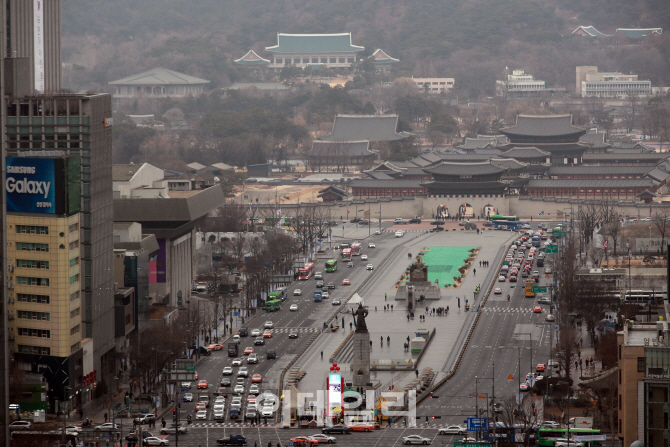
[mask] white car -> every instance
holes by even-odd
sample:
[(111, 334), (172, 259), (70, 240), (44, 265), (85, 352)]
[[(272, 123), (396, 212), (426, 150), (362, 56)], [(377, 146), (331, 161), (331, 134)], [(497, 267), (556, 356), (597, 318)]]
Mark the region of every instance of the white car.
[(530, 390), (530, 386), (526, 383), (521, 383), (519, 386), (519, 390), (522, 391), (528, 391)]
[(331, 303), (333, 305), (340, 305), (341, 303), (341, 302), (339, 298), (334, 298)]
[(224, 409), (215, 409), (213, 412), (213, 418), (216, 419), (224, 419), (225, 417), (224, 413)]
[(168, 439), (164, 439), (156, 437), (148, 437), (143, 439), (143, 441), (145, 445), (149, 445), (164, 446), (168, 445), (169, 443)]
[[(29, 421), (13, 421), (9, 426), (10, 431), (19, 430), (28, 430), (32, 429), (32, 423)], [(98, 427), (95, 429), (99, 431)]]
[(505, 276), (501, 275), (498, 278), (498, 282), (505, 282), (506, 280)]
[(261, 329), (253, 329), (251, 332), (251, 337), (256, 337), (261, 336)]
[(191, 382), (182, 382), (181, 385), (182, 388), (185, 389), (190, 389), (192, 385)]
[(316, 272), (314, 276), (315, 280), (319, 280), (323, 279), (323, 275), (322, 272)]
[(99, 425), (95, 427), (95, 431), (108, 431), (106, 432), (120, 430), (120, 425), (109, 422), (110, 423), (104, 423)]
[(373, 264), (367, 264), (366, 269), (367, 270), (373, 270), (374, 268)]
[(238, 343), (242, 340), (241, 339), (239, 334), (235, 334), (234, 336), (233, 334), (232, 341)]
[(199, 410), (196, 414), (196, 419), (200, 419), (204, 420), (207, 419), (207, 410), (205, 409), (201, 409), (203, 410)]
[(291, 311), (297, 311), (298, 309), (298, 305), (296, 304), (292, 304), (289, 309)]
[(247, 358), (247, 364), (254, 364), (258, 363), (258, 357), (256, 353), (251, 353)]
[(361, 259), (362, 261), (366, 261), (368, 260), (368, 256), (363, 254), (362, 256), (361, 254)]
[(546, 321), (550, 322), (554, 322), (555, 321), (555, 317), (551, 314), (547, 314), (549, 315), (546, 315), (545, 320)]
[(376, 247), (374, 243), (368, 243), (368, 248), (376, 248)]
[(250, 386), (249, 393), (250, 394), (252, 394), (256, 395), (260, 394), (260, 390), (258, 386), (259, 385), (253, 384)]
[(264, 328), (267, 329), (273, 329), (274, 326), (272, 321), (266, 321), (264, 324)]
[(183, 396), (183, 400), (186, 402), (192, 402), (193, 400), (193, 394), (191, 393), (185, 393)]
[(224, 367), (222, 373), (224, 375), (231, 375), (233, 374), (233, 370), (232, 367), (228, 366), (226, 367)]
[(215, 407), (219, 405), (225, 405), (225, 397), (223, 396), (217, 396), (215, 400), (214, 405)]
[(467, 433), (467, 429), (464, 427), (457, 425), (452, 425), (445, 428), (442, 428), (438, 430), (438, 435), (455, 434), (463, 434)]
[(403, 437), (403, 444), (409, 445), (412, 444), (419, 444), (426, 445), (431, 443), (431, 439), (429, 438), (422, 437), (418, 435), (408, 435), (410, 436)]
[(301, 289), (295, 289), (293, 293), (294, 296), (301, 296), (302, 294), (302, 293)]
[(380, 235), (381, 234), (381, 230), (375, 230), (374, 234), (376, 235)]
[(328, 291), (323, 291), (322, 294), (322, 299), (325, 299), (330, 298), (329, 293)]
[(248, 377), (248, 368), (246, 367), (240, 367), (240, 368), (237, 373), (238, 376), (241, 376)]
[(311, 438), (319, 441), (319, 443), (327, 443), (329, 444), (338, 442), (337, 441), (336, 437), (325, 435), (327, 434), (317, 434), (309, 436)]
[(240, 358), (234, 358), (232, 362), (232, 366), (241, 366), (242, 364), (242, 359)]
[(262, 408), (261, 415), (264, 417), (270, 417), (273, 415), (274, 411), (273, 406), (265, 406)]
[(495, 293), (493, 294), (502, 294), (502, 289), (500, 288), (495, 288), (493, 292)]
[(246, 388), (242, 385), (236, 385), (234, 388), (234, 392), (240, 394), (244, 393), (245, 389)]
[(560, 428), (561, 426), (560, 424), (554, 421), (543, 421), (540, 425), (542, 426), (540, 427), (555, 428)]

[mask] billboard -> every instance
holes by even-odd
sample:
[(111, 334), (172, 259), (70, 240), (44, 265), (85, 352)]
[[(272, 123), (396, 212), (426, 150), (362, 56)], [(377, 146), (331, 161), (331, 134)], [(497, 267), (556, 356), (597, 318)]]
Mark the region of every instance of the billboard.
[(327, 396), (328, 400), (328, 406), (329, 416), (333, 417), (336, 416), (340, 416), (343, 414), (342, 387), (342, 376), (339, 374), (330, 374), (328, 377), (328, 392)]
[(44, 0), (33, 0), (33, 49), (34, 71), (34, 89), (35, 93), (43, 93), (45, 90), (45, 70), (44, 41), (44, 16), (43, 12), (44, 4)]
[(167, 243), (165, 238), (157, 238), (158, 245), (159, 247), (157, 252), (150, 254), (149, 259), (149, 283), (155, 284), (158, 283), (166, 283), (167, 281), (166, 269), (167, 247)]
[(79, 157), (44, 158), (40, 157), (6, 157), (6, 174), (7, 212), (71, 215), (80, 211), (80, 182)]

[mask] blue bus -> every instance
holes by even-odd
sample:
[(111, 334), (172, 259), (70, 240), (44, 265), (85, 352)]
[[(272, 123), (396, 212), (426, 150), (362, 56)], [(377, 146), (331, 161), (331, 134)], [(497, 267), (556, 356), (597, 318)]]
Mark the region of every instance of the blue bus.
[(500, 229), (508, 229), (515, 230), (519, 227), (519, 223), (515, 221), (501, 220), (493, 220), (492, 223), (493, 224), (493, 228)]
[(539, 248), (541, 244), (541, 235), (536, 233), (537, 234), (533, 234), (532, 239), (532, 245), (533, 247), (537, 247)]

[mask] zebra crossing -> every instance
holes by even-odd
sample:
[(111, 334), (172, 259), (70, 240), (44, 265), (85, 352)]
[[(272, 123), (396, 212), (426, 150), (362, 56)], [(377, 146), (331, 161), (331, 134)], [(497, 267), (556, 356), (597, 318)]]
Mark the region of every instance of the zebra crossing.
[(311, 327), (279, 327), (281, 328), (276, 328), (272, 329), (273, 333), (274, 334), (289, 333), (294, 331), (300, 333), (309, 333), (318, 332), (318, 329)]
[(509, 313), (533, 313), (533, 308), (514, 308), (494, 306), (488, 307), (489, 306), (479, 309), (484, 312), (488, 312)]
[(263, 422), (259, 424), (253, 425), (248, 422), (243, 422), (240, 418), (240, 422), (218, 422), (214, 421), (202, 422), (196, 422), (192, 423), (190, 427), (195, 428), (238, 428), (245, 427), (243, 428), (254, 427), (275, 427), (277, 424), (274, 422), (268, 422), (268, 425)]

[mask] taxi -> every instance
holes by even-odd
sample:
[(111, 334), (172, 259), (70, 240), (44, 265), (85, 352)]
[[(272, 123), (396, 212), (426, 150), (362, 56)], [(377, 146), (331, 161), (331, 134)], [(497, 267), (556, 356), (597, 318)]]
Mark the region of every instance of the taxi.
[(248, 355), (253, 353), (254, 352), (254, 348), (252, 347), (246, 347), (244, 350), (244, 355)]
[(199, 380), (197, 386), (198, 389), (207, 389), (208, 387), (208, 382), (205, 380)]
[(344, 280), (343, 278), (342, 285), (349, 285), (351, 284), (349, 279), (348, 278), (345, 278)]

